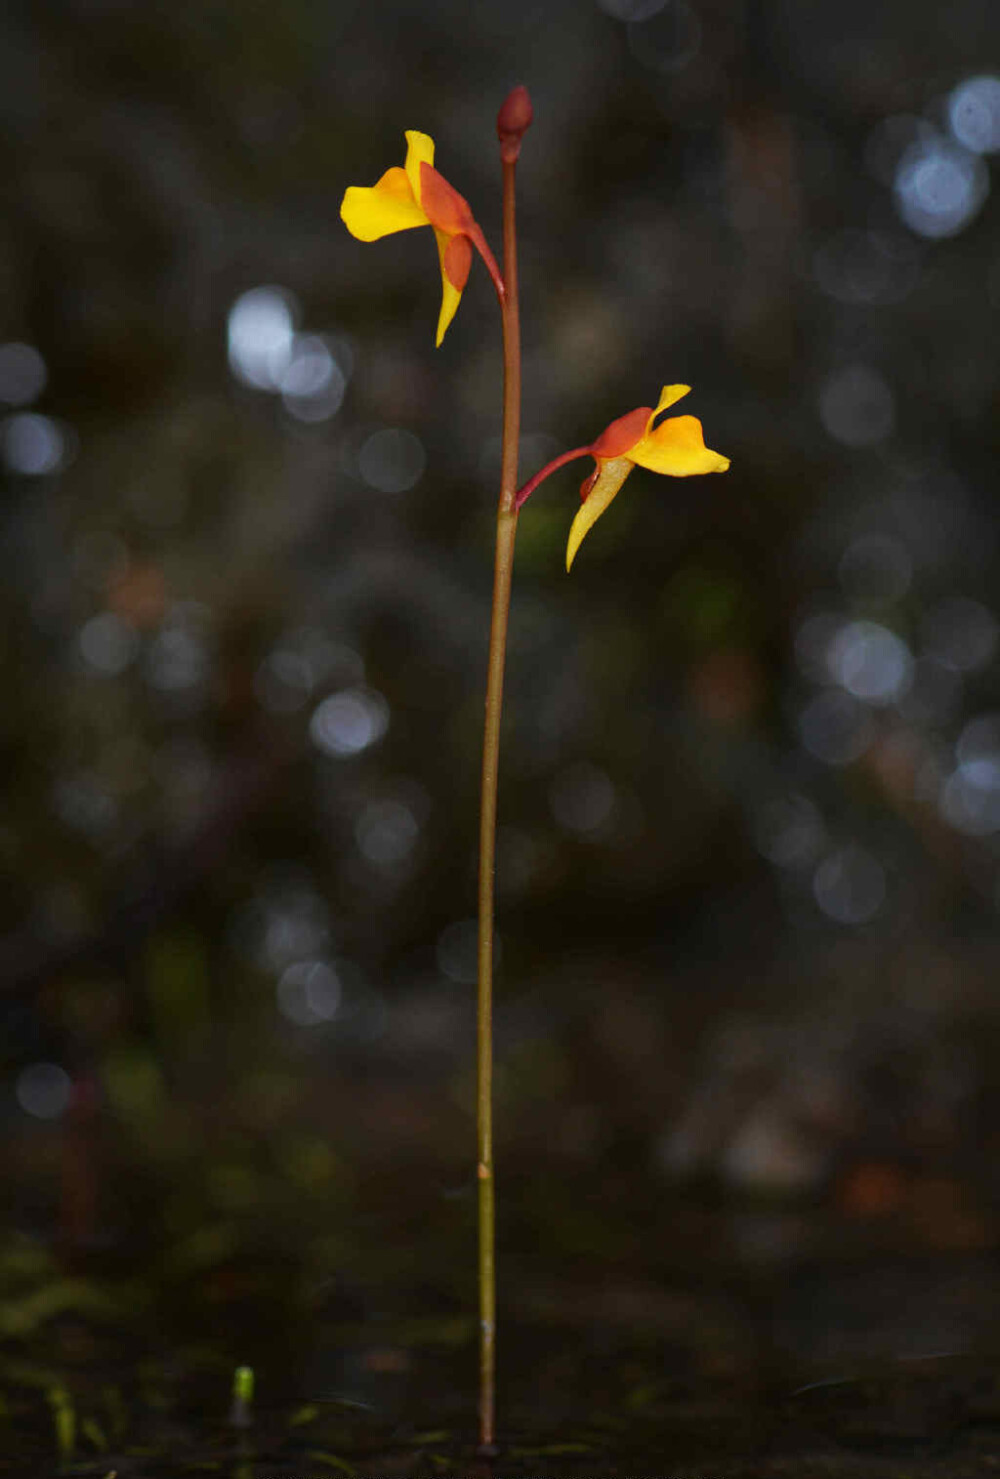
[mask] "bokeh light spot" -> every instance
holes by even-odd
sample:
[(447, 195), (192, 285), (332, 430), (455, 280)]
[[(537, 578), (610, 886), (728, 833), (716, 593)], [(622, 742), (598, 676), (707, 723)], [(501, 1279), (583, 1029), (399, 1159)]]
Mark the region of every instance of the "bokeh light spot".
[(940, 810), (945, 819), (959, 831), (971, 836), (986, 836), (1000, 830), (1000, 713), (981, 714), (966, 724), (955, 746), (957, 766), (942, 788), (940, 800)]
[(325, 901), (314, 888), (307, 871), (287, 864), (274, 869), (256, 896), (239, 911), (232, 925), (232, 937), (237, 950), (260, 969), (280, 972), (293, 963), (319, 958), (330, 944), (329, 911)]
[(967, 835), (980, 837), (990, 835), (1000, 830), (1000, 752), (973, 757), (962, 761), (941, 788), (940, 811), (945, 820), (957, 830)]
[(946, 667), (962, 672), (973, 673), (988, 667), (996, 652), (1000, 628), (994, 615), (978, 601), (965, 597), (949, 597), (938, 602), (926, 612), (921, 623), (921, 633), (928, 654)]
[(342, 403), (346, 387), (346, 377), (323, 338), (316, 335), (296, 335), (292, 342), (289, 361), (280, 374), (279, 386), (285, 408), (295, 418), (303, 422), (312, 423), (328, 419), (338, 411)]
[(615, 787), (605, 771), (590, 762), (582, 761), (566, 767), (555, 776), (549, 790), (549, 801), (553, 815), (560, 826), (567, 830), (581, 834), (593, 833), (609, 820), (614, 810), (616, 798)]
[(628, 47), (636, 60), (651, 71), (665, 75), (678, 72), (696, 56), (701, 46), (702, 34), (701, 22), (686, 0), (670, 0), (667, 4), (657, 7), (656, 12), (644, 18), (637, 17), (631, 19), (627, 28)]
[(831, 437), (847, 446), (858, 448), (873, 446), (886, 439), (894, 428), (894, 398), (888, 383), (878, 371), (866, 365), (851, 365), (831, 374), (821, 388), (819, 400), (820, 415), (825, 428)]
[(342, 991), (340, 979), (334, 967), (324, 959), (295, 961), (282, 972), (276, 987), (276, 996), (279, 1009), (286, 1018), (297, 1026), (312, 1027), (331, 1020), (337, 1015), (341, 1003)]
[(798, 793), (770, 800), (757, 808), (752, 820), (753, 835), (759, 850), (768, 860), (781, 867), (796, 868), (813, 865), (826, 840), (826, 833), (821, 816), (811, 801)]
[(259, 666), (254, 678), (254, 692), (262, 707), (273, 713), (291, 713), (301, 708), (307, 700), (313, 685), (312, 674), (307, 661), (301, 654), (280, 649), (269, 654)]
[(829, 855), (817, 868), (813, 880), (813, 891), (818, 907), (831, 919), (840, 924), (855, 925), (866, 923), (875, 917), (884, 903), (886, 890), (885, 873), (880, 863), (865, 850), (855, 845), (849, 845)]
[(68, 460), (66, 439), (60, 426), (51, 417), (29, 412), (20, 412), (5, 419), (0, 430), (4, 462), (11, 471), (28, 476), (39, 476), (54, 473)]
[(398, 493), (408, 491), (421, 479), (426, 466), (426, 456), (422, 443), (413, 433), (401, 428), (386, 428), (373, 433), (365, 440), (359, 452), (358, 463), (363, 480), (381, 492)]
[(921, 236), (931, 239), (945, 238), (956, 234), (966, 227), (979, 211), (989, 190), (988, 172), (981, 159), (955, 143), (936, 135), (915, 141), (905, 152), (896, 171), (894, 190), (897, 208), (904, 223)]
[(419, 823), (412, 809), (403, 801), (392, 797), (370, 802), (363, 810), (355, 823), (355, 836), (359, 849), (366, 860), (378, 867), (393, 867), (405, 861), (411, 855), (419, 834)]
[(47, 382), (47, 371), (43, 357), (37, 349), (25, 343), (12, 341), (0, 345), (0, 399), (9, 405), (18, 406), (28, 405), (42, 393)]
[(831, 676), (854, 697), (876, 705), (887, 704), (899, 698), (909, 686), (912, 674), (912, 657), (905, 643), (887, 628), (871, 621), (857, 621), (844, 624), (829, 646), (828, 661)]
[(947, 112), (949, 126), (955, 138), (966, 148), (978, 154), (993, 153), (1000, 149), (1000, 77), (983, 75), (967, 79), (955, 88), (948, 99)]
[(86, 663), (96, 672), (106, 676), (116, 676), (125, 670), (136, 656), (139, 646), (139, 638), (134, 628), (115, 613), (105, 612), (91, 618), (83, 626), (78, 637), (79, 650)]
[(819, 694), (808, 703), (799, 716), (798, 727), (801, 740), (806, 750), (816, 758), (832, 766), (844, 766), (858, 759), (867, 750), (874, 737), (874, 729), (868, 708), (847, 692), (834, 689)]
[(277, 392), (292, 360), (296, 321), (298, 314), (296, 299), (287, 290), (276, 286), (262, 286), (243, 293), (233, 304), (228, 317), (228, 357), (233, 374), (244, 383), (258, 389)]
[(314, 743), (324, 753), (337, 758), (349, 757), (360, 753), (382, 738), (389, 725), (389, 707), (383, 696), (371, 689), (355, 687), (330, 695), (317, 706), (310, 721), (309, 732)]
[(341, 685), (360, 684), (364, 677), (364, 661), (358, 653), (345, 645), (331, 641), (320, 628), (305, 626), (294, 629), (283, 636), (258, 667), (254, 680), (254, 692), (262, 707), (273, 713), (294, 713), (304, 705), (310, 695), (319, 685), (338, 681)]
[(200, 636), (184, 625), (171, 625), (158, 634), (146, 655), (145, 668), (146, 677), (151, 686), (165, 692), (177, 692), (194, 688), (207, 677), (209, 665), (208, 653)]
[(934, 139), (937, 135), (935, 129), (927, 120), (911, 114), (897, 114), (887, 118), (874, 127), (866, 142), (864, 152), (865, 162), (869, 171), (882, 185), (891, 188), (894, 184), (899, 165), (906, 152), (916, 143)]
[(20, 1106), (25, 1112), (37, 1118), (51, 1120), (59, 1119), (69, 1106), (72, 1089), (71, 1079), (65, 1069), (51, 1062), (37, 1062), (24, 1067), (18, 1074), (15, 1085), (15, 1095)]

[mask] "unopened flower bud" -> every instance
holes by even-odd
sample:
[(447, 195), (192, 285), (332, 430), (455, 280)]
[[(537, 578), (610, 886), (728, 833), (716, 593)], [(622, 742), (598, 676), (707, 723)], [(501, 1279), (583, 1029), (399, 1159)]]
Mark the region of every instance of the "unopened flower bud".
[(518, 85), (511, 90), (500, 109), (497, 118), (497, 130), (501, 148), (501, 157), (504, 162), (514, 162), (518, 158), (523, 136), (533, 121), (533, 111), (528, 90), (522, 85)]

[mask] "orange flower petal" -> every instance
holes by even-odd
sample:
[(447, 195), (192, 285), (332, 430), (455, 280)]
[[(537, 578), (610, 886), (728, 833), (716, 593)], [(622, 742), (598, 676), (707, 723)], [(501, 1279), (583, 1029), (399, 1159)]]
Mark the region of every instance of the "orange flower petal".
[(455, 289), (459, 292), (463, 291), (468, 279), (472, 261), (472, 245), (465, 235), (457, 235), (449, 239), (442, 258), (442, 269), (444, 274)]
[(648, 407), (641, 407), (613, 421), (590, 446), (594, 456), (602, 458), (618, 457), (628, 452), (631, 447), (642, 438), (655, 412)]
[(427, 218), (433, 226), (451, 235), (466, 234), (476, 225), (468, 202), (427, 162), (420, 164), (420, 188), (419, 197)]

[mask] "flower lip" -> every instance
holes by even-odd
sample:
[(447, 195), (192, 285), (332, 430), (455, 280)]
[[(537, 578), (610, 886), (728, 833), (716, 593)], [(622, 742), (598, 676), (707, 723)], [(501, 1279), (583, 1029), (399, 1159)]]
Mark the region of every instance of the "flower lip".
[(359, 241), (372, 242), (388, 235), (428, 224), (427, 217), (414, 194), (410, 181), (404, 168), (394, 167), (384, 173), (374, 187), (348, 187), (343, 197), (340, 213), (346, 227)]

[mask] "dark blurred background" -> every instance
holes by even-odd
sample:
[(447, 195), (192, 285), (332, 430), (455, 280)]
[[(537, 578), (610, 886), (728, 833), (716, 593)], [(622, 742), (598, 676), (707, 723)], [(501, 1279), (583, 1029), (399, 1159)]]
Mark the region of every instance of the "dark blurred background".
[(840, 1245), (966, 1252), (991, 1245), (998, 1203), (1000, 775), (996, 508), (1000, 12), (986, 0), (556, 0), (491, 3), (13, 0), (0, 15), (3, 721), (2, 1170), (16, 1288), (36, 1277), (26, 1247), (126, 1271), (223, 1312), (241, 1297), (301, 1313), (382, 1309), (467, 1308), (473, 1285), (474, 845), (499, 439), (500, 347), (495, 300), (479, 263), (442, 350), (432, 348), (440, 279), (429, 232), (362, 245), (339, 222), (341, 193), (402, 162), (407, 127), (435, 137), (438, 163), (500, 249), (495, 111), (511, 84), (527, 83), (536, 109), (520, 166), (525, 475), (677, 380), (731, 472), (675, 482), (637, 471), (566, 577), (561, 560), (584, 463), (544, 485), (519, 528), (500, 801), (498, 1044), (499, 1193), (508, 1305), (538, 1312), (575, 1276), (628, 1284), (707, 1259), (750, 1268)]

